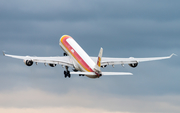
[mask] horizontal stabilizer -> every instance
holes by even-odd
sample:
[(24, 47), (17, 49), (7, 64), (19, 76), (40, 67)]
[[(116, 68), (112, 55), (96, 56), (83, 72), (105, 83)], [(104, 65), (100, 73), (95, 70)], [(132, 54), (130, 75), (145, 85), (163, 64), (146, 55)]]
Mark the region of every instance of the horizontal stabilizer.
[[(134, 75), (132, 73), (124, 72), (102, 72), (102, 75)], [(78, 74), (91, 75), (97, 75), (93, 72), (70, 72), (70, 74)]]
[(134, 75), (132, 73), (124, 72), (102, 72), (102, 75)]
[(90, 75), (97, 75), (93, 72), (70, 72), (70, 74), (77, 74)]

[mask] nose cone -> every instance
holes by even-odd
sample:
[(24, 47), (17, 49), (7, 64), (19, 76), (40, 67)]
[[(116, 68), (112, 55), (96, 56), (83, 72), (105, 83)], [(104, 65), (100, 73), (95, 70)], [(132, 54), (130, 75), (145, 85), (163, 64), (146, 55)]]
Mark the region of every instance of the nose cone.
[(59, 44), (65, 42), (68, 38), (72, 38), (72, 37), (68, 35), (64, 35), (60, 38), (59, 43)]

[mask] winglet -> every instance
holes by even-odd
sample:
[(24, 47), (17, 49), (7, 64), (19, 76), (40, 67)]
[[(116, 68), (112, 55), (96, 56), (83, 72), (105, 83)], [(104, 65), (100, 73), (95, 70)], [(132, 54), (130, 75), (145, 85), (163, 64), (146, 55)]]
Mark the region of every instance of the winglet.
[(173, 56), (178, 56), (176, 54), (172, 53), (169, 57), (171, 58)]

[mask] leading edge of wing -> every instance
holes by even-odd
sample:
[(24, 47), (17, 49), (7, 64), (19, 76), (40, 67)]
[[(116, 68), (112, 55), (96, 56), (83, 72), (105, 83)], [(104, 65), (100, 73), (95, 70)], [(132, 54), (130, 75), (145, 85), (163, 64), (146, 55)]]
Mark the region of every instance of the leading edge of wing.
[[(106, 57), (102, 57), (101, 65), (108, 65), (123, 64), (128, 64), (140, 62), (150, 61), (159, 60), (168, 59), (172, 57), (173, 56), (177, 56), (177, 55), (173, 53), (174, 54), (169, 55), (171, 56), (161, 57), (156, 57), (142, 58), (136, 58), (132, 57), (126, 58), (116, 58)], [(90, 57), (95, 61), (97, 58), (98, 57)]]
[[(132, 73), (126, 72), (102, 72), (102, 75), (134, 75)], [(97, 75), (93, 72), (70, 72), (70, 74), (78, 74), (91, 75)]]
[(17, 59), (28, 60), (32, 60), (34, 62), (42, 63), (46, 63), (59, 64), (69, 66), (73, 66), (73, 65), (70, 61), (70, 60), (69, 56), (55, 57), (43, 57), (29, 56), (21, 56), (13, 55), (5, 54), (3, 51), (3, 55), (9, 57), (16, 58)]
[(169, 56), (163, 57), (157, 57), (143, 58), (133, 58), (138, 60), (137, 61), (137, 62), (141, 62), (150, 61), (159, 60), (168, 59), (172, 57), (173, 56), (177, 56), (177, 55), (173, 53)]

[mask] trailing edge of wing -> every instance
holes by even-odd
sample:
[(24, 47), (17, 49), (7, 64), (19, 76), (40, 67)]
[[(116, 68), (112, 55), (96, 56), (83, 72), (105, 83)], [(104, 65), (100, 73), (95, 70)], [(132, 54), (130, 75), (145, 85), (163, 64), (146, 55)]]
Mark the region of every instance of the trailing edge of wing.
[[(177, 55), (173, 53), (174, 54), (169, 55), (171, 56), (161, 57), (156, 57), (142, 58), (136, 58), (132, 57), (128, 58), (116, 58), (102, 57), (101, 66), (108, 65), (124, 64), (128, 64), (140, 62), (151, 61), (159, 60), (168, 59), (172, 57), (173, 56), (177, 56)], [(97, 57), (90, 57), (95, 61), (96, 61)]]
[(40, 57), (32, 56), (34, 57), (30, 56), (21, 56), (13, 55), (5, 54), (3, 51), (3, 55), (9, 57), (16, 58), (17, 59), (28, 60), (32, 60), (33, 62), (44, 63), (61, 64), (60, 65), (70, 66), (73, 67), (73, 65), (70, 61), (69, 58), (70, 60), (69, 56), (57, 57)]
[[(102, 72), (102, 75), (134, 75), (132, 73), (124, 72)], [(70, 72), (70, 74), (78, 74), (91, 75), (97, 75), (93, 72)]]

